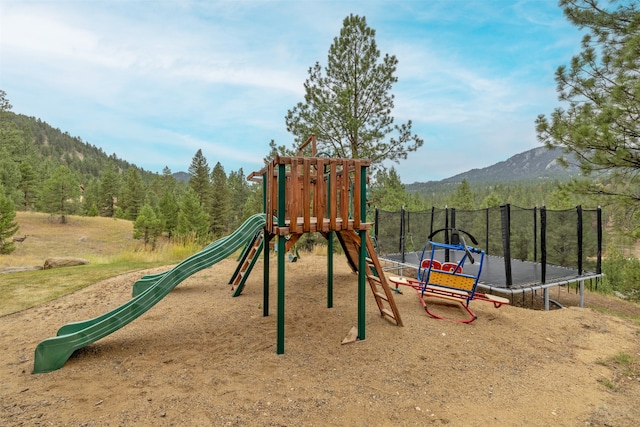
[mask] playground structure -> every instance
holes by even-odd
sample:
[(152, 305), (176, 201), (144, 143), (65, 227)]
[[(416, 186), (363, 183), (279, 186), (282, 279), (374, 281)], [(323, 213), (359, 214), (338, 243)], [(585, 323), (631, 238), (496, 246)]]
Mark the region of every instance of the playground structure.
[[(417, 279), (391, 276), (389, 280), (396, 284), (396, 292), (401, 293), (399, 285), (410, 287), (417, 291), (421, 303), (426, 313), (434, 318), (464, 323), (470, 323), (478, 318), (469, 306), (471, 301), (478, 300), (492, 303), (497, 308), (509, 303), (508, 299), (489, 294), (480, 293), (476, 290), (484, 262), (485, 254), (483, 250), (467, 245), (464, 234), (475, 244), (479, 244), (474, 236), (465, 231), (452, 228), (444, 228), (435, 231), (430, 234), (423, 250), (417, 271)], [(443, 300), (458, 303), (465, 313), (465, 317), (461, 318), (437, 313), (431, 306), (432, 300)], [(452, 251), (460, 255), (456, 262), (449, 261), (441, 262), (435, 258), (436, 251)], [(431, 240), (435, 235), (442, 232), (450, 233), (450, 243), (438, 243)], [(477, 264), (477, 268), (471, 274), (465, 271), (467, 260), (472, 264)], [(479, 259), (474, 258), (479, 254)]]
[[(327, 239), (328, 248), (327, 269), (327, 307), (331, 308), (333, 304), (333, 269), (334, 235), (341, 245), (351, 269), (358, 274), (358, 325), (342, 343), (365, 339), (365, 304), (366, 282), (368, 282), (381, 315), (402, 326), (402, 321), (369, 233), (372, 224), (366, 221), (367, 200), (366, 195), (368, 160), (316, 157), (316, 136), (312, 135), (300, 148), (297, 157), (276, 156), (263, 170), (249, 174), (248, 179), (263, 183), (263, 197), (266, 222), (263, 238), (256, 238), (252, 248), (243, 255), (239, 269), (231, 280), (232, 284), (237, 286), (234, 296), (242, 292), (244, 276), (249, 273), (258, 254), (264, 252), (264, 316), (269, 315), (269, 251), (260, 251), (266, 242), (277, 236), (278, 275), (277, 292), (277, 354), (284, 354), (285, 282), (285, 254), (303, 234), (317, 232)], [(301, 157), (302, 150), (311, 143), (312, 157)]]
[[(549, 290), (554, 287), (575, 284), (579, 285), (580, 307), (584, 306), (584, 291), (585, 281), (596, 285), (601, 276), (602, 242), (602, 213), (600, 208), (588, 210), (578, 206), (574, 209), (556, 210), (541, 208), (524, 209), (506, 204), (499, 207), (476, 210), (460, 210), (449, 208), (415, 212), (404, 211), (392, 212), (376, 210), (374, 235), (377, 241), (379, 258), (393, 269), (419, 269), (423, 244), (434, 230), (451, 227), (468, 231), (478, 238), (480, 247), (486, 254), (478, 287), (489, 293), (507, 296), (512, 302), (517, 295), (522, 297), (524, 303), (525, 295), (535, 295), (540, 289), (543, 293), (544, 306), (547, 311), (550, 305)], [(446, 262), (458, 262), (457, 253), (441, 246), (434, 252), (434, 258)], [(447, 232), (440, 234), (438, 243), (449, 244), (450, 236)], [(478, 274), (476, 265), (468, 265), (464, 271), (474, 275)]]
[(313, 157), (276, 157), (261, 171), (250, 174), (249, 179), (262, 182), (264, 212), (251, 217), (239, 228), (228, 236), (214, 242), (166, 272), (143, 277), (134, 284), (132, 300), (94, 319), (63, 325), (54, 337), (43, 340), (35, 349), (33, 373), (47, 372), (61, 368), (75, 350), (82, 348), (116, 331), (137, 318), (151, 308), (188, 277), (228, 257), (242, 249), (239, 265), (230, 281), (234, 288), (234, 296), (240, 295), (246, 280), (260, 254), (264, 254), (264, 294), (263, 315), (269, 316), (269, 250), (263, 250), (273, 238), (277, 236), (277, 354), (284, 353), (285, 294), (285, 254), (304, 233), (319, 232), (328, 240), (327, 275), (327, 307), (333, 306), (333, 243), (335, 237), (342, 246), (351, 269), (358, 274), (358, 325), (342, 343), (365, 339), (365, 294), (368, 281), (381, 315), (402, 326), (402, 321), (369, 233), (371, 226), (366, 220), (366, 192), (368, 160), (328, 158), (316, 157), (315, 136), (311, 136), (299, 149), (311, 144)]

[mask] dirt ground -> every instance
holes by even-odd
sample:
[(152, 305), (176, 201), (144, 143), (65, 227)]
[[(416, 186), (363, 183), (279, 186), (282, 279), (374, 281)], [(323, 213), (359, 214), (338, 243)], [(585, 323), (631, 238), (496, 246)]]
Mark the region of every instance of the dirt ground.
[[(186, 280), (156, 306), (124, 328), (74, 354), (59, 371), (32, 375), (34, 349), (41, 340), (54, 335), (63, 324), (95, 317), (130, 299), (132, 285), (143, 273), (122, 275), (28, 310), (0, 318), (0, 350), (2, 354), (0, 374), (0, 424), (4, 426), (33, 425), (106, 426), (140, 425), (181, 426), (412, 426), (435, 425), (468, 426), (506, 425), (549, 426), (635, 426), (640, 418), (640, 378), (617, 368), (611, 361), (622, 352), (640, 358), (640, 326), (630, 320), (575, 307), (542, 312), (508, 305), (498, 309), (487, 303), (473, 302), (479, 320), (467, 325), (428, 318), (411, 288), (395, 298), (406, 326), (398, 327), (381, 316), (369, 291), (367, 298), (366, 340), (341, 346), (341, 341), (357, 322), (357, 279), (341, 256), (335, 259), (334, 308), (326, 308), (326, 256), (307, 256), (286, 265), (286, 296), (285, 355), (276, 355), (276, 264), (271, 269), (271, 316), (262, 317), (262, 265), (258, 263), (241, 297), (232, 299), (228, 281), (237, 264), (230, 258)], [(557, 291), (551, 297), (572, 304), (578, 299), (574, 292)], [(625, 309), (638, 315), (638, 305), (624, 305)], [(602, 296), (587, 294), (587, 303)]]

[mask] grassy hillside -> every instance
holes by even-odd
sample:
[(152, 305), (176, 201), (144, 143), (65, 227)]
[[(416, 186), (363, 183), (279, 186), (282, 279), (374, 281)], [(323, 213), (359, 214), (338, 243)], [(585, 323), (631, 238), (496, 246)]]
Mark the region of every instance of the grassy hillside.
[(42, 266), (46, 258), (62, 256), (86, 258), (91, 264), (81, 266), (60, 268), (48, 270), (28, 271), (0, 275), (0, 316), (28, 308), (97, 282), (101, 280), (132, 271), (177, 263), (201, 249), (193, 245), (174, 245), (165, 241), (160, 243), (154, 252), (145, 249), (142, 243), (133, 239), (133, 224), (129, 221), (98, 217), (68, 216), (68, 224), (61, 224), (43, 213), (17, 212), (16, 219), (20, 227), (17, 237), (28, 236), (22, 243), (16, 243), (17, 249), (9, 255), (0, 255), (0, 273), (9, 267)]
[(0, 256), (0, 268), (20, 266), (43, 266), (45, 258), (58, 256), (79, 257), (88, 259), (91, 263), (104, 263), (120, 253), (137, 250), (139, 243), (133, 239), (133, 226), (131, 221), (121, 220), (115, 220), (111, 218), (95, 217), (69, 216), (67, 224), (61, 224), (55, 219), (44, 213), (30, 212), (17, 212), (16, 221), (21, 228), (15, 237), (28, 236), (22, 243), (16, 243), (16, 249), (12, 254)]

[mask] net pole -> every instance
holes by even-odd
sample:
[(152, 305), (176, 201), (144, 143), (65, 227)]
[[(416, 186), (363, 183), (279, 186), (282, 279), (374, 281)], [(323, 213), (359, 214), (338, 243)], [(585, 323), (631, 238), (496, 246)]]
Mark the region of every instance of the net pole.
[[(542, 251), (544, 260), (541, 265), (541, 276), (542, 284), (546, 283), (546, 224), (547, 226), (546, 219), (546, 207), (544, 213), (544, 221), (542, 221), (542, 211), (541, 214), (541, 230), (543, 238), (544, 243)], [(549, 290), (545, 286), (544, 291), (544, 307), (545, 311), (549, 311)]]
[[(449, 236), (449, 232), (448, 228), (450, 227), (449, 213), (450, 211), (448, 207), (445, 207), (445, 243), (448, 244), (450, 243)], [(449, 249), (445, 249), (445, 253), (444, 260), (445, 262), (449, 262)]]
[(486, 236), (485, 243), (485, 251), (488, 255), (489, 251), (489, 208), (485, 208), (485, 238)]
[(505, 204), (501, 206), (501, 213), (503, 248), (504, 261), (505, 267), (505, 274), (506, 284), (507, 288), (512, 288), (513, 282), (511, 264), (510, 243), (511, 245), (510, 234), (510, 204)]
[(602, 242), (603, 238), (602, 229), (602, 211), (600, 206), (598, 206), (597, 211), (597, 259), (596, 272), (600, 275), (602, 272)]
[(538, 235), (537, 228), (537, 207), (534, 207), (533, 212), (533, 222), (534, 230), (533, 237), (534, 241), (533, 246), (533, 262), (537, 262), (538, 258), (537, 257), (537, 239)]
[(581, 275), (583, 274), (583, 213), (582, 206), (578, 205), (576, 208), (577, 216), (577, 229), (578, 249), (577, 258), (578, 264), (578, 274)]
[(405, 235), (405, 210), (403, 205), (401, 208), (400, 235), (400, 246), (399, 250), (401, 254), (401, 259), (404, 264), (405, 262), (405, 241), (404, 243)]

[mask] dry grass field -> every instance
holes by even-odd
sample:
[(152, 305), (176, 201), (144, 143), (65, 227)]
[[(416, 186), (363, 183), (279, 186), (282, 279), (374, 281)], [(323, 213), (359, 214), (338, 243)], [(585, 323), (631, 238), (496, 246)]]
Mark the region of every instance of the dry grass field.
[(130, 221), (98, 217), (67, 216), (67, 224), (60, 224), (59, 220), (45, 213), (31, 212), (17, 212), (16, 221), (19, 225), (20, 229), (15, 237), (27, 236), (23, 242), (16, 244), (16, 250), (8, 255), (0, 256), (0, 268), (24, 266), (43, 266), (45, 258), (64, 256), (86, 258), (91, 262), (98, 263), (104, 262), (120, 253), (134, 250), (140, 244), (132, 239), (133, 227)]

